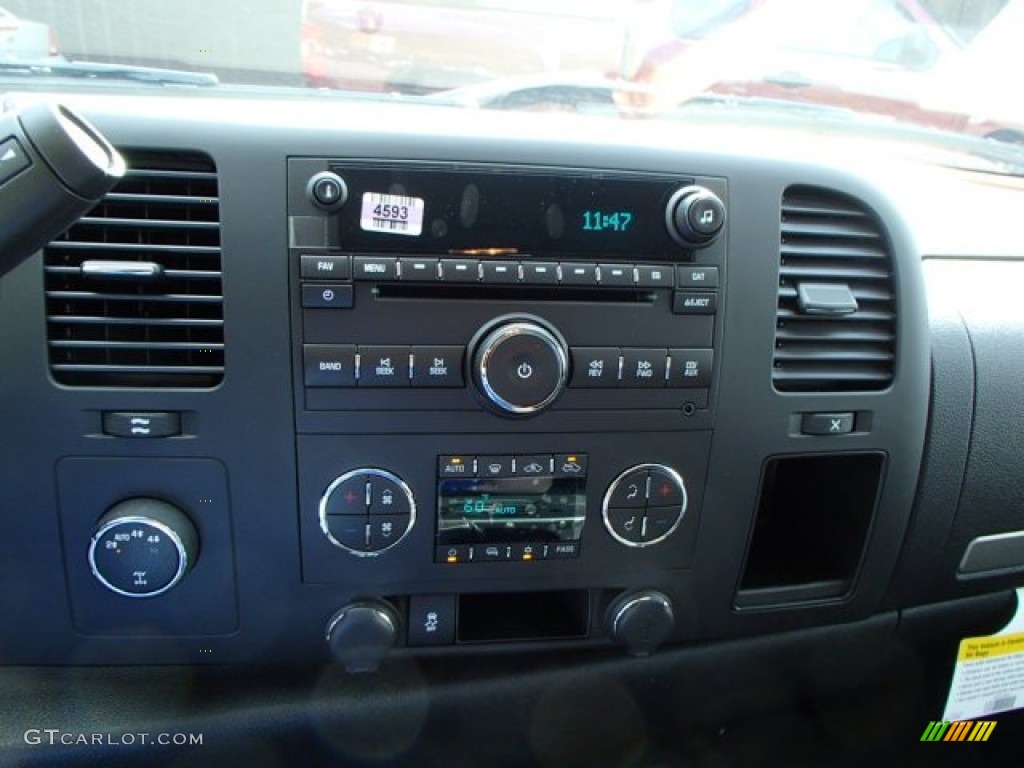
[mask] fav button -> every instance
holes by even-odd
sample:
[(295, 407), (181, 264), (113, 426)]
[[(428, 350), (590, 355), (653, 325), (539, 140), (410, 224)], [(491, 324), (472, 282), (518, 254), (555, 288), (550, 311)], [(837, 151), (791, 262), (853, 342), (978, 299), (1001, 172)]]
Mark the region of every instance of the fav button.
[(318, 255), (302, 254), (300, 264), (300, 273), (302, 278), (310, 278), (326, 280), (348, 280), (351, 276), (351, 260), (349, 255)]

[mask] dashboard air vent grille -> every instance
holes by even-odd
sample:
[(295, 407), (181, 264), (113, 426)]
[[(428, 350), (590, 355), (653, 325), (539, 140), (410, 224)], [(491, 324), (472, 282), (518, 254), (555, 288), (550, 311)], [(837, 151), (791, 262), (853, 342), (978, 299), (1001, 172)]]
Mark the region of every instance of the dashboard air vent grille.
[(788, 187), (782, 198), (780, 271), (773, 381), (776, 390), (798, 392), (866, 391), (886, 389), (893, 379), (896, 343), (896, 305), (891, 248), (877, 218), (860, 202), (830, 190), (806, 186)]
[(224, 366), (223, 309), (218, 184), (214, 163), (208, 156), (196, 153), (152, 151), (124, 151), (130, 171), (94, 209), (44, 249), (46, 304), (50, 367), (56, 381), (71, 386), (158, 387), (211, 387), (222, 381)]

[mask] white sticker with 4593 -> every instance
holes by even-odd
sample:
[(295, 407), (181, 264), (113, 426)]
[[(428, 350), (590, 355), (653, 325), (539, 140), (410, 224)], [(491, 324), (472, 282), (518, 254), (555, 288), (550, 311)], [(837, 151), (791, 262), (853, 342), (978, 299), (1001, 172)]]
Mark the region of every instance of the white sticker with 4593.
[(364, 231), (385, 233), (410, 236), (419, 236), (422, 231), (424, 208), (424, 200), (420, 198), (388, 194), (366, 192), (362, 197), (360, 224)]

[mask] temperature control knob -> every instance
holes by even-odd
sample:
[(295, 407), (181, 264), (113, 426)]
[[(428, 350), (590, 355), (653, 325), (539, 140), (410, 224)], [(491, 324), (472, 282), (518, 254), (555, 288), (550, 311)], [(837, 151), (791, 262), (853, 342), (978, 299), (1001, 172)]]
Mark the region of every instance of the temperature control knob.
[(473, 361), (475, 384), (489, 402), (505, 413), (524, 416), (536, 413), (548, 407), (559, 395), (565, 387), (568, 373), (568, 357), (564, 341), (542, 325), (531, 320), (518, 319), (502, 323), (488, 332), (477, 346)]
[(375, 671), (383, 659), (396, 643), (399, 635), (399, 621), (396, 611), (388, 604), (379, 600), (361, 600), (347, 605), (335, 613), (328, 621), (326, 637), (332, 655), (351, 673)]
[(671, 601), (665, 594), (654, 590), (645, 590), (637, 592), (626, 593), (613, 600), (606, 613), (606, 630), (609, 636), (632, 656), (648, 656), (658, 649), (671, 635), (675, 626), (675, 617)]
[(194, 564), (198, 554), (199, 540), (196, 529), (185, 513), (167, 502), (150, 498), (136, 498), (123, 501), (111, 508), (100, 520), (89, 545), (88, 558), (91, 572), (103, 586), (119, 595), (135, 598), (153, 597), (168, 591), (181, 581)]
[(720, 233), (725, 223), (726, 217), (725, 205), (716, 194), (701, 186), (687, 186), (676, 191), (669, 200), (666, 210), (666, 225), (671, 236), (680, 244), (691, 247), (701, 247), (710, 244)]

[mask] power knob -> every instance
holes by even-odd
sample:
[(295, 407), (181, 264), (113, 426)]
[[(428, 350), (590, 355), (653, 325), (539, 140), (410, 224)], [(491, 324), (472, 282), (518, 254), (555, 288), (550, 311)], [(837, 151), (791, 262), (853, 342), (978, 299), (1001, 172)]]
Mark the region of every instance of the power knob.
[(675, 626), (674, 612), (670, 599), (662, 593), (654, 590), (644, 590), (622, 594), (610, 604), (606, 613), (605, 626), (608, 635), (632, 656), (648, 656), (655, 652), (671, 635)]
[(361, 600), (349, 604), (338, 611), (329, 619), (326, 632), (326, 639), (332, 655), (351, 673), (371, 672), (376, 670), (385, 656), (398, 641), (400, 624), (397, 613), (390, 605), (380, 600)]
[(568, 356), (564, 340), (540, 323), (528, 318), (513, 318), (491, 327), (477, 344), (473, 360), (473, 373), (476, 387), (489, 404), (504, 414), (522, 416), (538, 413), (552, 404), (565, 387), (568, 373)]
[(169, 503), (154, 498), (134, 498), (117, 503), (99, 521), (88, 550), (88, 561), (94, 577), (107, 589), (119, 595), (134, 598), (148, 598), (163, 594), (178, 584), (195, 564), (199, 548), (199, 539), (195, 527), (184, 512)]
[(338, 210), (348, 201), (348, 189), (344, 180), (336, 173), (329, 171), (324, 171), (314, 174), (307, 183), (306, 192), (308, 197), (313, 204), (324, 211), (331, 212)]
[(671, 196), (666, 207), (666, 225), (670, 235), (679, 243), (688, 247), (703, 247), (708, 245), (722, 232), (726, 219), (726, 208), (721, 199), (713, 192), (702, 186), (692, 185), (679, 189)]

